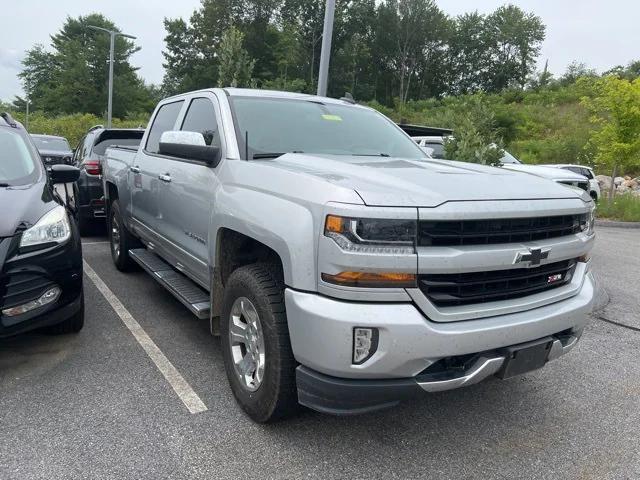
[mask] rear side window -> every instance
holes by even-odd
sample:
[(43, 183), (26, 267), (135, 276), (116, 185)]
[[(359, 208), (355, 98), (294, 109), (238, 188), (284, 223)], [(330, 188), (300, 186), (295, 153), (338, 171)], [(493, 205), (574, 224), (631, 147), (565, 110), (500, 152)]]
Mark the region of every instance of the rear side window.
[(170, 131), (174, 129), (177, 118), (183, 105), (184, 101), (178, 101), (161, 106), (154, 119), (148, 137), (146, 145), (146, 150), (151, 153), (158, 153), (160, 138), (165, 131)]
[(592, 179), (594, 178), (592, 173), (589, 169), (585, 168), (583, 168), (581, 174), (588, 178), (588, 179)]
[(207, 98), (195, 98), (190, 104), (181, 129), (183, 131), (197, 132), (202, 134), (207, 145), (220, 146), (220, 136), (214, 106), (212, 102)]

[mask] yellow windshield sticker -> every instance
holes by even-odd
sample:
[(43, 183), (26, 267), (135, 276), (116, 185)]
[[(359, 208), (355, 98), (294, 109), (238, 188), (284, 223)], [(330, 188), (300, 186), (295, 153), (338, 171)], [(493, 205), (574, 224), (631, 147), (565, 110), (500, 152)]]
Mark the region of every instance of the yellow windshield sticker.
[(342, 120), (342, 118), (340, 116), (331, 114), (324, 114), (323, 113), (322, 118), (329, 121), (336, 121), (341, 122)]

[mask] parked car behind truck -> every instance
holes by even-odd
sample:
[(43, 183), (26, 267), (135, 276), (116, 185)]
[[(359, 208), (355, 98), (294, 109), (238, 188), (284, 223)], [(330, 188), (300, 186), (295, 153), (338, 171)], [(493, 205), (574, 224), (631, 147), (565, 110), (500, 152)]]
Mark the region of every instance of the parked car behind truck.
[(72, 163), (81, 169), (78, 184), (80, 209), (79, 214), (79, 223), (81, 232), (85, 234), (96, 224), (104, 221), (106, 215), (103, 194), (102, 177), (102, 162), (107, 148), (116, 145), (134, 147), (138, 146), (145, 130), (140, 129), (104, 128), (101, 124), (91, 128), (79, 143), (74, 153)]
[(213, 334), (219, 334), (228, 379), (238, 403), (255, 421), (264, 422), (292, 413), (299, 403), (322, 412), (341, 414), (361, 413), (393, 405), (409, 396), (464, 387), (494, 375), (505, 378), (535, 369), (568, 352), (582, 335), (593, 300), (594, 286), (588, 254), (594, 243), (593, 204), (588, 194), (535, 177), (479, 165), (432, 160), (398, 127), (377, 111), (341, 100), (299, 94), (241, 89), (209, 89), (167, 98), (158, 105), (138, 150), (109, 148), (103, 167), (112, 258), (121, 271), (139, 263), (198, 317), (209, 319)]

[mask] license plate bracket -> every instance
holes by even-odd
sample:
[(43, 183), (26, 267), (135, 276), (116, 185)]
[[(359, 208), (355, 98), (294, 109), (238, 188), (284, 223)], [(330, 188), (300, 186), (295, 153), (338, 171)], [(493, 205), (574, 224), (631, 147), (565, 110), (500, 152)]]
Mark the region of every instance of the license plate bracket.
[(532, 371), (543, 367), (546, 363), (553, 341), (553, 337), (546, 337), (542, 339), (501, 349), (501, 354), (505, 355), (506, 359), (500, 371), (496, 374), (499, 378), (504, 379)]

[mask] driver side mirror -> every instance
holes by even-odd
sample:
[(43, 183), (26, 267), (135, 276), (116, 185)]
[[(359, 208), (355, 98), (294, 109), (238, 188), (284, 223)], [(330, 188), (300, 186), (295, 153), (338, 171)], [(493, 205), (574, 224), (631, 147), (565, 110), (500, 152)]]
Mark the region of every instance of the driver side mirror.
[(80, 170), (74, 166), (63, 164), (58, 164), (50, 166), (49, 171), (49, 175), (52, 183), (56, 184), (60, 184), (71, 183), (76, 182), (79, 178), (80, 174)]
[(161, 134), (158, 153), (162, 155), (166, 155), (183, 159), (188, 160), (198, 161), (214, 167), (218, 165), (221, 159), (221, 151), (220, 147), (207, 145), (202, 133), (187, 131), (166, 131)]

